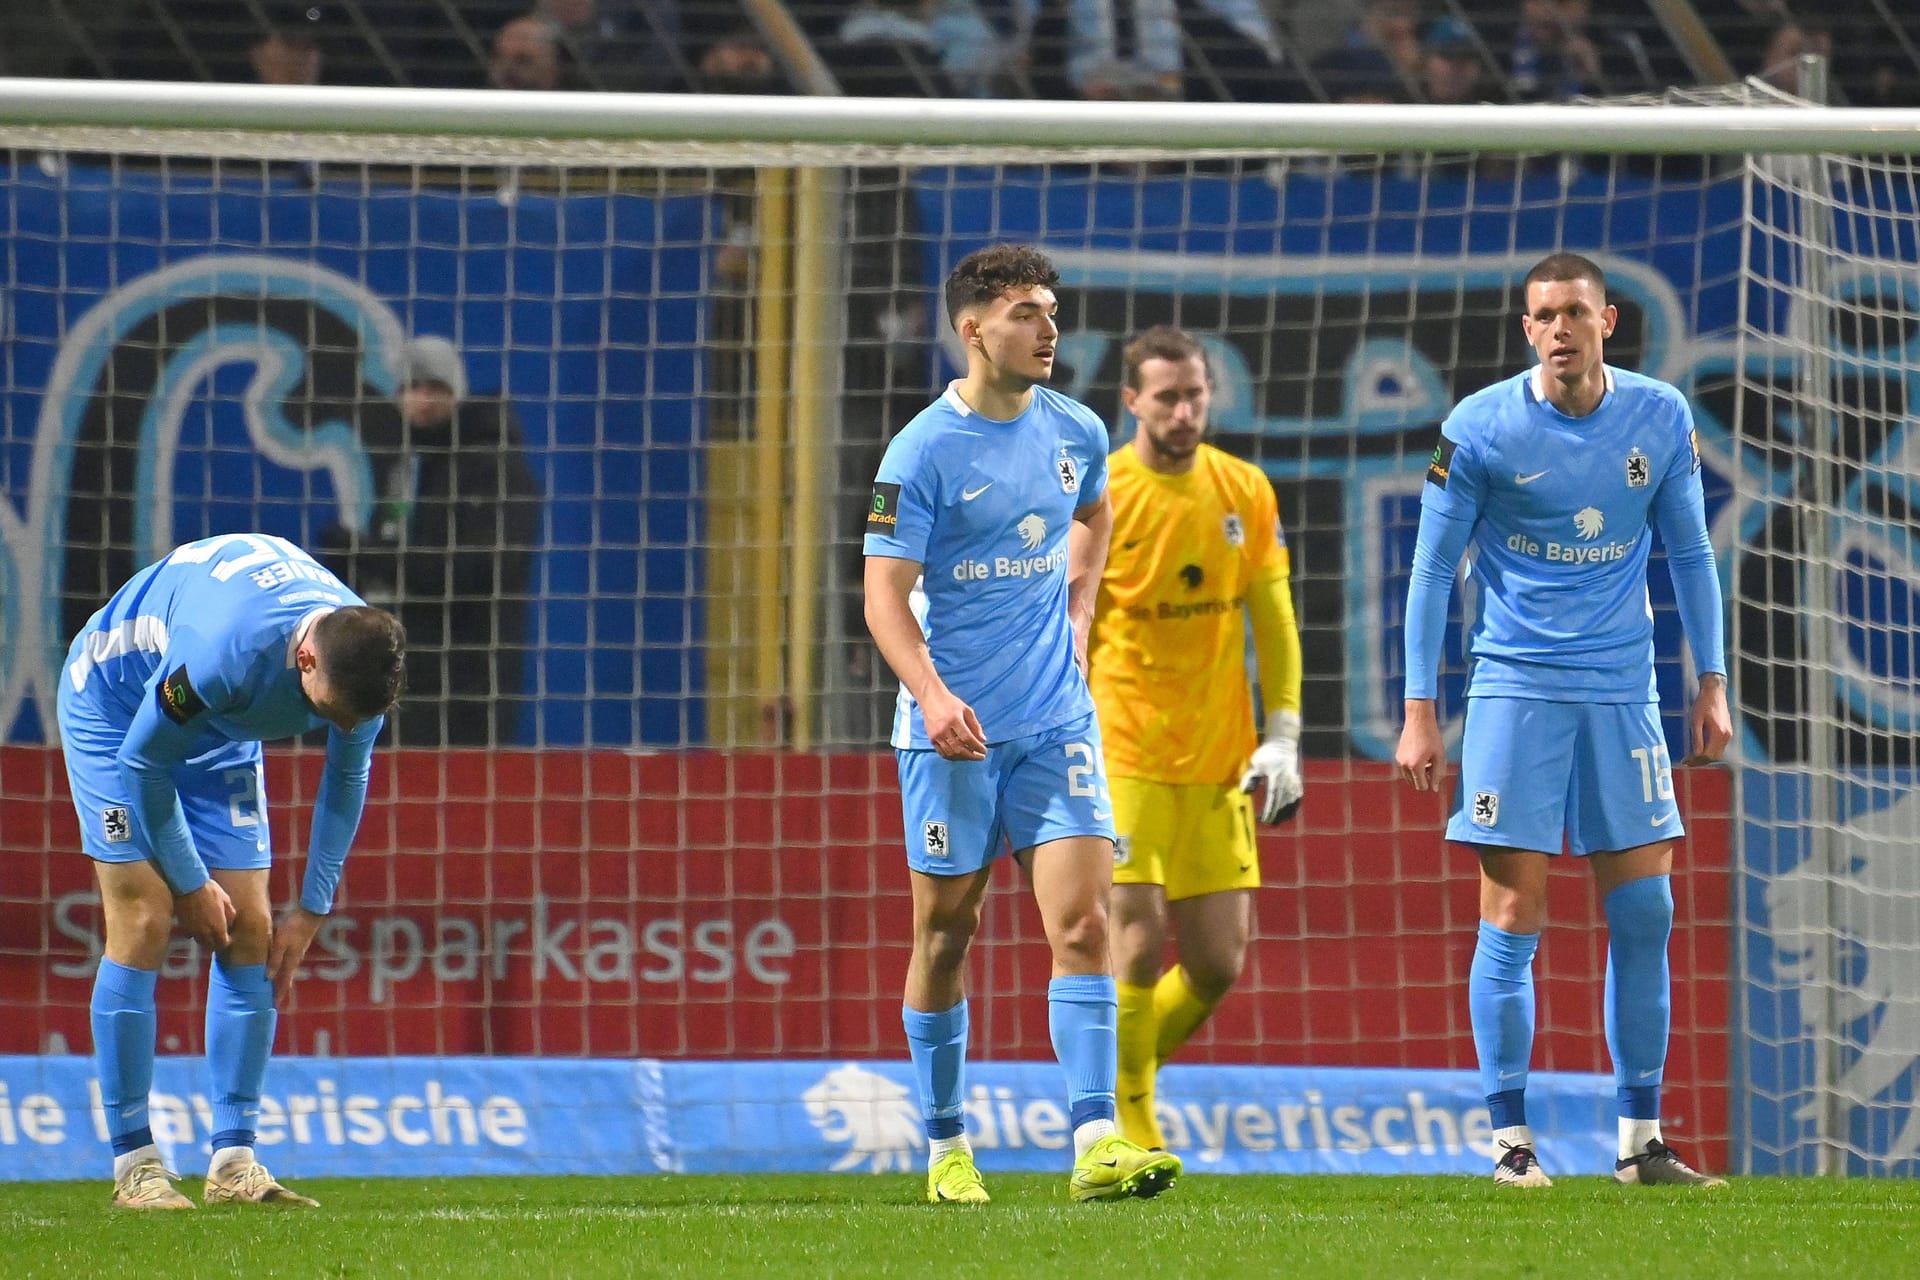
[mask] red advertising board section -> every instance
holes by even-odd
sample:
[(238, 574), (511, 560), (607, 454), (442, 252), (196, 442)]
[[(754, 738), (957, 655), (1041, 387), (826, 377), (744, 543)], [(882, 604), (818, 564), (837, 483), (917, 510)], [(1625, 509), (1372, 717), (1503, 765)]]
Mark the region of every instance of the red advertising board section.
[[(909, 936), (908, 892), (893, 764), (889, 754), (398, 752), (377, 756), (370, 802), (340, 896), (280, 1023), (281, 1053), (850, 1057), (905, 1054), (898, 1011)], [(1190, 1049), (1191, 1061), (1469, 1068), (1475, 1062), (1464, 997), (1478, 911), (1473, 857), (1440, 841), (1441, 800), (1409, 792), (1385, 765), (1313, 761), (1302, 816), (1263, 840), (1257, 935), (1243, 984)], [(0, 1052), (85, 1051), (99, 919), (57, 750), (0, 747), (0, 992)], [(1689, 830), (1675, 878), (1674, 1033), (1665, 1112), (1723, 1168), (1727, 1124), (1730, 910), (1728, 777), (1720, 771), (1688, 771), (1679, 778)], [(1557, 869), (1540, 961), (1536, 1069), (1608, 1071), (1600, 1001), (1606, 942), (1587, 873), (1571, 862)], [(991, 896), (972, 981), (974, 1053), (987, 1058), (1050, 1057), (1044, 998), (1049, 963), (1037, 916), (1015, 869), (1005, 866)], [(312, 750), (269, 753), (277, 901), (294, 894), (321, 757)], [(161, 990), (163, 1051), (197, 1051), (205, 963), (183, 939), (170, 956)]]

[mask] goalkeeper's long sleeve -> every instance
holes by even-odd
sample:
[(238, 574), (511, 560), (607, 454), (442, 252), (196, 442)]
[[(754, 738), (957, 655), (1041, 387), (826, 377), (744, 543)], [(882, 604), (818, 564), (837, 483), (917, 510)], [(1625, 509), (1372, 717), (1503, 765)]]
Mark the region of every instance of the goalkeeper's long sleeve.
[(1256, 663), (1265, 713), (1284, 711), (1296, 714), (1300, 711), (1303, 673), (1302, 650), (1289, 579), (1284, 573), (1270, 572), (1257, 576), (1248, 588), (1247, 604), (1252, 625)]

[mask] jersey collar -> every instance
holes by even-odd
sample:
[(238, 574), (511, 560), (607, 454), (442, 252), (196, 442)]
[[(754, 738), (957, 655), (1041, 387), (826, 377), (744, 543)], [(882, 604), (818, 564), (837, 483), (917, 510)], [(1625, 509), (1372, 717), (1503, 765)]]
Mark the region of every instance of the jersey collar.
[[(1527, 382), (1528, 399), (1551, 408), (1552, 404), (1546, 395), (1544, 365), (1536, 364)], [(1615, 382), (1614, 373), (1611, 367), (1603, 364), (1604, 393), (1602, 402), (1615, 391)]]
[(286, 653), (286, 666), (292, 669), (296, 664), (296, 655), (300, 644), (305, 639), (313, 624), (322, 616), (334, 611), (332, 606), (322, 606), (314, 609), (305, 614), (297, 621), (290, 637)]

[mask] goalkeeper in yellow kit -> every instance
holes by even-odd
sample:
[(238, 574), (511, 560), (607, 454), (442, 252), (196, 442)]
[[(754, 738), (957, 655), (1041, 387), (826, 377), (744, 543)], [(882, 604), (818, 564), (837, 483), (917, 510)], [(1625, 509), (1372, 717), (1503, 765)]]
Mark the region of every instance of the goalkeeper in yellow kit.
[[(1289, 582), (1289, 557), (1271, 484), (1258, 469), (1204, 443), (1211, 388), (1203, 350), (1187, 333), (1165, 325), (1142, 332), (1125, 350), (1122, 401), (1137, 422), (1136, 436), (1108, 459), (1115, 528), (1097, 602), (1089, 659), (1118, 837), (1109, 929), (1118, 993), (1117, 1116), (1122, 1135), (1145, 1147), (1165, 1146), (1153, 1111), (1156, 1070), (1197, 1030), (1241, 973), (1251, 927), (1251, 891), (1261, 883), (1254, 833), (1256, 790), (1261, 821), (1274, 824), (1292, 815), (1303, 797), (1299, 763), (1301, 653)], [(1257, 739), (1245, 657), (1245, 621), (1251, 621), (1265, 711), (1264, 740)], [(1179, 962), (1160, 972), (1170, 925)]]

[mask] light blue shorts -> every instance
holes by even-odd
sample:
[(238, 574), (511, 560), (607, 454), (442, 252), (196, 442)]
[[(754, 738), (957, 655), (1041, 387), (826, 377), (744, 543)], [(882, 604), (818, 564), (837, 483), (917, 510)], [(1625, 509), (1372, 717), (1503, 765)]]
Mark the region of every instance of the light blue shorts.
[(1104, 772), (1103, 749), (1097, 721), (1091, 713), (1062, 727), (989, 746), (984, 761), (949, 761), (932, 750), (897, 750), (908, 862), (912, 869), (929, 875), (956, 876), (977, 872), (1008, 850), (1021, 852), (1053, 840), (1076, 836), (1114, 837), (1113, 808)]
[(1457, 792), (1446, 832), (1448, 840), (1557, 854), (1565, 847), (1577, 856), (1628, 849), (1672, 839), (1685, 833), (1674, 797), (1671, 764), (1657, 704), (1577, 704), (1502, 697), (1469, 698)]
[[(129, 788), (116, 763), (126, 733), (125, 712), (117, 708), (104, 710), (62, 680), (57, 712), (66, 770), (81, 829), (83, 851), (98, 862), (129, 863), (150, 859), (152, 849), (131, 803)], [(272, 861), (261, 743), (222, 741), (208, 751), (181, 764), (172, 775), (197, 853), (209, 868), (247, 870), (267, 868)]]

